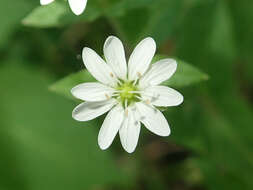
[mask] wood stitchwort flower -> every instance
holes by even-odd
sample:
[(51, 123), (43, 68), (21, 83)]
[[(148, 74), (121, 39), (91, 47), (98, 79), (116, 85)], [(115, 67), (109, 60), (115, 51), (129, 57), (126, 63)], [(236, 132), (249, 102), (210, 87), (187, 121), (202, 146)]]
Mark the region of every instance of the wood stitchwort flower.
[(169, 79), (175, 72), (177, 67), (177, 62), (173, 59), (163, 59), (153, 64), (151, 62), (156, 50), (156, 45), (154, 40), (149, 37), (141, 41), (136, 47), (132, 53), (127, 64), (123, 44), (116, 36), (109, 36), (104, 45), (104, 51), (105, 61), (91, 49), (86, 47), (83, 50), (82, 55), (84, 63), (87, 69), (98, 82), (92, 82), (80, 84), (70, 90), (75, 97), (84, 101), (74, 109), (72, 114), (73, 118), (79, 121), (89, 121), (109, 111), (100, 129), (98, 137), (98, 143), (101, 149), (107, 149), (112, 143), (117, 133), (119, 132), (121, 143), (124, 149), (130, 153), (134, 152), (137, 145), (142, 122), (149, 131), (161, 136), (168, 136), (170, 133), (170, 128), (166, 119), (157, 107), (177, 106), (183, 102), (183, 96), (175, 90), (166, 86), (159, 85), (164, 81)]

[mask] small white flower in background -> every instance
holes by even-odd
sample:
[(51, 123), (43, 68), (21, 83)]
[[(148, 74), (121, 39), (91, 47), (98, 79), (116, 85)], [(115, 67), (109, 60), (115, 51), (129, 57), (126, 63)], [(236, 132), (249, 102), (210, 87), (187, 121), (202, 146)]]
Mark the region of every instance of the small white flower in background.
[(98, 82), (83, 83), (75, 87), (71, 90), (72, 94), (77, 98), (86, 101), (79, 105), (74, 109), (72, 114), (73, 118), (79, 121), (89, 121), (105, 113), (110, 110), (103, 123), (98, 136), (98, 143), (101, 149), (107, 149), (112, 143), (117, 133), (119, 132), (121, 143), (124, 148), (127, 152), (131, 153), (136, 149), (142, 122), (147, 129), (160, 136), (167, 136), (171, 133), (169, 125), (163, 114), (155, 107), (177, 106), (183, 102), (183, 96), (178, 92), (168, 87), (159, 85), (164, 81), (170, 78), (176, 70), (177, 64), (175, 60), (171, 59), (163, 59), (151, 65), (151, 61), (156, 51), (156, 45), (154, 40), (150, 37), (143, 40), (136, 47), (131, 55), (127, 65), (124, 50), (122, 43), (117, 37), (109, 36), (104, 45), (104, 54), (106, 62), (90, 48), (84, 47), (82, 54), (84, 63), (87, 69)]
[[(70, 7), (74, 14), (78, 15), (82, 14), (82, 13), (84, 10), (86, 6), (87, 2), (87, 0), (68, 0)], [(55, 0), (40, 0), (40, 4), (42, 5), (46, 5), (51, 3)]]

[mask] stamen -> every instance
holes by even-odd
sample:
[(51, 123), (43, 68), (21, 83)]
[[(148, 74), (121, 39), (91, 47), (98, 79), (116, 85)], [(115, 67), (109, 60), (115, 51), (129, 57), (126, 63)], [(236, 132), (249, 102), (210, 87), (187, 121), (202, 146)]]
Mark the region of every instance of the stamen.
[(136, 84), (138, 80), (138, 78), (136, 78), (133, 84), (133, 85), (137, 85)]
[(143, 92), (139, 91), (129, 91), (129, 93), (133, 93), (140, 94)]
[(127, 108), (127, 99), (125, 99), (125, 108)]
[(122, 93), (124, 91), (122, 90), (117, 90), (113, 92), (117, 93)]
[(117, 82), (121, 85), (122, 85), (122, 83), (117, 77), (115, 78)]
[(125, 109), (125, 116), (128, 117), (128, 109)]
[(149, 105), (150, 103), (151, 105), (151, 100), (142, 98), (143, 97), (136, 96), (137, 100), (138, 98), (139, 100), (144, 102)]
[(107, 94), (105, 94), (106, 98), (109, 99), (110, 99), (110, 96)]
[(136, 84), (139, 78), (141, 78), (141, 76), (142, 76), (140, 72), (137, 72), (137, 74), (138, 78), (135, 79), (133, 85), (137, 85)]
[(137, 96), (135, 96), (136, 98), (142, 101), (143, 101), (145, 100), (141, 97)]
[(148, 98), (145, 102), (146, 104), (150, 104), (151, 103), (149, 99)]
[(143, 95), (152, 99), (154, 98), (158, 98), (159, 96), (159, 94), (155, 94), (155, 93), (151, 95), (147, 93), (144, 92)]
[(112, 72), (110, 72), (110, 75), (113, 79), (114, 76)]

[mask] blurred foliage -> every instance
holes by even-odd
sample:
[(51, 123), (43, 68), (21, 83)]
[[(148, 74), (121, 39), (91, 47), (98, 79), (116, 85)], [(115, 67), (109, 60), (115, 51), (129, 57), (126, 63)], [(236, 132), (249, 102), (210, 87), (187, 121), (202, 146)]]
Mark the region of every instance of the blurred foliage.
[[(39, 0), (0, 1), (0, 84), (1, 88), (0, 99), (0, 147), (1, 151), (0, 172), (0, 190), (9, 190), (20, 189), (26, 190), (89, 189), (93, 190), (104, 189), (148, 189), (197, 190), (242, 189), (249, 190), (253, 188), (252, 176), (253, 172), (253, 130), (252, 126), (253, 120), (252, 102), (253, 92), (253, 48), (252, 44), (253, 40), (253, 1), (247, 0), (88, 0), (87, 9), (81, 16), (77, 17), (70, 10), (67, 2), (59, 0), (47, 6), (39, 6)], [(139, 40), (150, 35), (157, 41), (159, 54), (178, 58), (179, 62), (178, 70), (174, 77), (165, 84), (175, 86), (184, 96), (185, 100), (181, 106), (167, 109), (164, 113), (171, 126), (172, 134), (167, 138), (155, 136), (143, 127), (136, 152), (130, 155), (124, 152), (117, 138), (108, 151), (99, 150), (97, 143), (97, 134), (104, 116), (91, 122), (78, 123), (71, 118), (71, 112), (76, 103), (55, 94), (50, 89), (66, 95), (76, 83), (93, 80), (84, 67), (80, 54), (84, 45), (93, 48), (101, 55), (104, 41), (108, 35), (115, 35), (122, 39), (128, 56)], [(210, 79), (204, 82), (208, 75)]]

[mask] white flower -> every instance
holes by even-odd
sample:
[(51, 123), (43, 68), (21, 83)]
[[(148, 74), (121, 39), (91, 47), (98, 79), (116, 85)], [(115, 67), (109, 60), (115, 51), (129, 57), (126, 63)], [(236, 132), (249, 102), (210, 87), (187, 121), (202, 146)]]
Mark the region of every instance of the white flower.
[[(68, 0), (70, 7), (74, 14), (78, 15), (82, 14), (82, 13), (84, 10), (86, 6), (87, 2), (87, 0)], [(55, 0), (40, 0), (40, 4), (42, 5), (46, 5), (51, 3)]]
[(79, 121), (86, 121), (91, 120), (109, 111), (110, 110), (103, 123), (98, 136), (98, 143), (101, 149), (107, 149), (111, 144), (117, 133), (119, 132), (121, 143), (123, 147), (127, 152), (132, 153), (136, 148), (142, 122), (147, 129), (160, 136), (168, 136), (170, 133), (170, 129), (166, 119), (163, 115), (156, 107), (176, 106), (183, 102), (183, 96), (178, 92), (168, 87), (159, 85), (164, 81), (170, 78), (176, 70), (177, 64), (175, 60), (171, 59), (163, 59), (151, 65), (151, 61), (156, 51), (156, 45), (154, 40), (150, 37), (141, 41), (134, 50), (129, 59), (128, 64), (126, 62), (125, 54), (123, 46), (120, 40), (113, 36), (109, 36), (104, 45), (104, 54), (106, 62), (90, 48), (84, 47), (82, 54), (84, 63), (87, 69), (98, 82), (83, 83), (75, 87), (71, 90), (72, 94), (77, 98), (86, 101), (79, 105), (74, 109), (72, 114), (73, 118)]

